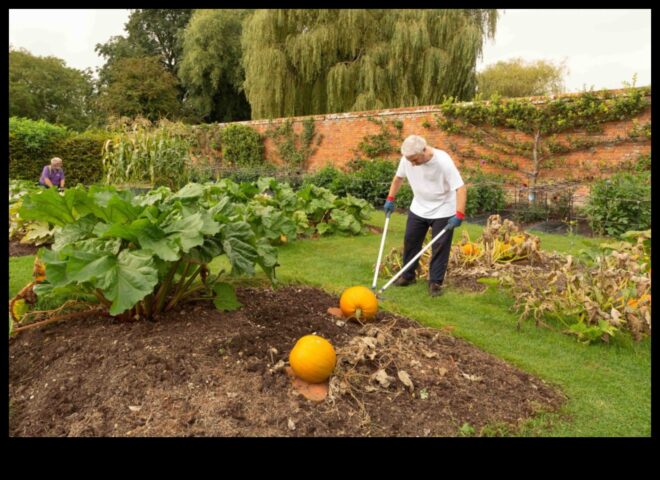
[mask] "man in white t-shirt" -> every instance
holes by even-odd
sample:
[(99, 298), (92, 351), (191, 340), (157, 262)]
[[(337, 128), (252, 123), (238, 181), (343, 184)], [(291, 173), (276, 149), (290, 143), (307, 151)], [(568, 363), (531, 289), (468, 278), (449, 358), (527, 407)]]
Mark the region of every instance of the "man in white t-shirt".
[[(433, 245), (429, 279), (429, 293), (433, 296), (440, 295), (447, 267), (453, 234), (453, 229), (461, 224), (464, 217), (467, 197), (467, 189), (451, 157), (444, 151), (428, 146), (424, 138), (416, 135), (410, 135), (403, 142), (401, 148), (402, 157), (399, 163), (398, 169), (392, 181), (384, 208), (386, 213), (394, 211), (395, 197), (404, 179), (408, 180), (414, 195), (409, 211), (404, 240), (403, 264), (407, 264), (421, 249), (430, 226), (434, 237), (447, 225), (451, 228)], [(419, 259), (394, 282), (398, 286), (405, 286), (415, 283)]]

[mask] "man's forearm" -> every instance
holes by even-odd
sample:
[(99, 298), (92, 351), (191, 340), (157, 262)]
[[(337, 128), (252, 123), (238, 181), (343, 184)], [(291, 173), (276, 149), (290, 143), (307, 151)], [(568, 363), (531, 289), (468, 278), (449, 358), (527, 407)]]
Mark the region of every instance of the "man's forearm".
[(388, 198), (393, 197), (391, 198), (395, 197), (403, 182), (403, 178), (395, 176), (392, 181), (390, 189), (388, 193)]
[(465, 213), (466, 209), (467, 193), (467, 189), (465, 185), (456, 190), (456, 208), (457, 212)]
[(49, 180), (51, 179), (45, 178), (44, 180), (45, 184), (49, 187), (52, 187), (53, 185), (51, 181)]

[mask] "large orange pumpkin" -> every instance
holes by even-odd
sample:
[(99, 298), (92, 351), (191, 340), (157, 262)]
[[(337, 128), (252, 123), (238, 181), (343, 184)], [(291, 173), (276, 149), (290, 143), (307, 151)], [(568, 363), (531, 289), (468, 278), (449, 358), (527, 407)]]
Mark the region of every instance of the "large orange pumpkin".
[(340, 298), (340, 308), (344, 316), (367, 320), (374, 318), (378, 310), (378, 302), (374, 293), (366, 287), (362, 286), (355, 286), (347, 289), (343, 292)]
[(328, 340), (316, 335), (307, 335), (300, 338), (294, 346), (289, 355), (289, 363), (294, 373), (303, 380), (310, 383), (319, 383), (323, 382), (329, 378), (333, 371), (336, 363), (336, 354), (334, 348)]

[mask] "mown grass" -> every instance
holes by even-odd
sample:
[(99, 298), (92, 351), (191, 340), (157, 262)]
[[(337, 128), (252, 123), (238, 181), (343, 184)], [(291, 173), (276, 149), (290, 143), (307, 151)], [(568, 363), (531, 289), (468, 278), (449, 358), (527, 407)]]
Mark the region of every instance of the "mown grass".
[[(506, 292), (494, 286), (484, 293), (471, 293), (450, 289), (442, 297), (429, 298), (424, 281), (405, 288), (392, 287), (385, 291), (381, 307), (419, 321), (423, 325), (435, 327), (452, 326), (454, 334), (526, 371), (530, 372), (559, 387), (569, 398), (560, 415), (544, 415), (526, 425), (516, 434), (554, 436), (650, 436), (650, 340), (638, 344), (624, 339), (612, 345), (582, 345), (570, 337), (555, 331), (535, 327), (533, 323), (524, 323), (520, 331), (516, 329), (518, 316), (511, 309), (514, 299)], [(371, 286), (373, 275), (372, 268), (378, 253), (380, 235), (367, 235), (355, 238), (335, 237), (294, 243), (280, 248), (278, 278), (284, 283), (302, 283), (316, 286), (339, 295), (346, 288), (353, 285)], [(540, 237), (544, 249), (577, 255), (581, 249), (594, 247), (604, 240), (532, 232)], [(393, 215), (388, 229), (385, 252), (401, 245), (405, 226), (405, 215)], [(473, 240), (478, 238), (482, 229), (479, 225), (464, 224), (454, 233), (453, 242), (460, 241), (462, 230), (467, 230)], [(374, 213), (371, 224), (382, 226), (384, 221), (383, 213)], [(493, 428), (480, 434), (502, 434), (501, 429)], [(379, 288), (389, 279), (380, 278)]]
[[(405, 288), (392, 287), (385, 291), (381, 308), (403, 315), (432, 327), (451, 327), (454, 334), (492, 354), (559, 387), (568, 398), (564, 408), (559, 414), (549, 413), (539, 415), (516, 430), (494, 424), (474, 435), (494, 435), (607, 437), (618, 436), (651, 436), (651, 421), (650, 340), (638, 343), (623, 339), (611, 344), (581, 345), (571, 337), (553, 330), (535, 327), (533, 323), (524, 323), (519, 331), (516, 327), (518, 316), (510, 310), (514, 300), (507, 292), (493, 286), (483, 293), (469, 293), (451, 288), (441, 297), (429, 298), (424, 281)], [(336, 237), (294, 242), (280, 248), (278, 278), (281, 284), (301, 283), (318, 287), (339, 295), (345, 288), (355, 285), (371, 286), (374, 266), (379, 246), (380, 234), (369, 234), (357, 237)], [(592, 239), (532, 232), (541, 238), (542, 248), (577, 255), (580, 249), (596, 247), (604, 239)], [(33, 257), (10, 258), (10, 291), (14, 293), (30, 280)], [(390, 222), (385, 252), (401, 245), (405, 226), (405, 215), (394, 214)], [(454, 242), (460, 240), (462, 230), (467, 230), (473, 239), (479, 238), (482, 227), (465, 223), (454, 233)], [(376, 212), (371, 219), (372, 224), (382, 226), (385, 218), (381, 212)], [(212, 263), (212, 269), (227, 265), (221, 257)], [(262, 282), (263, 275), (258, 275), (250, 284)], [(382, 286), (389, 279), (379, 278), (378, 287)]]

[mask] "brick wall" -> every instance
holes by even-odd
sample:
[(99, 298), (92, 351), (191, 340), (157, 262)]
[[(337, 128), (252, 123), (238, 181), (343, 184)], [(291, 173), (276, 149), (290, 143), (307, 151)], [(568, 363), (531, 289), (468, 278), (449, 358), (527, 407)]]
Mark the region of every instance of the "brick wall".
[[(436, 126), (436, 115), (441, 115), (438, 106), (423, 106), (347, 113), (315, 115), (315, 133), (322, 135), (322, 140), (315, 153), (308, 160), (305, 170), (314, 171), (328, 164), (341, 168), (350, 160), (359, 155), (358, 144), (368, 135), (375, 135), (381, 132), (381, 127), (368, 119), (371, 117), (388, 122), (398, 120), (403, 123), (402, 138), (412, 133), (424, 136), (430, 145), (448, 151), (459, 168), (469, 168), (514, 175), (522, 185), (529, 180), (522, 171), (530, 169), (531, 161), (522, 157), (511, 156), (506, 158), (515, 161), (520, 165), (519, 171), (507, 169), (472, 156), (493, 152), (481, 147), (465, 136), (446, 133)], [(626, 161), (635, 161), (640, 154), (648, 154), (651, 150), (651, 142), (647, 138), (634, 140), (627, 137), (635, 122), (642, 125), (650, 121), (651, 111), (650, 107), (635, 119), (605, 124), (603, 134), (592, 135), (581, 132), (570, 132), (558, 135), (556, 139), (562, 142), (568, 135), (574, 138), (582, 137), (597, 141), (613, 141), (595, 147), (552, 157), (555, 166), (542, 172), (538, 178), (539, 183), (547, 183), (559, 180), (572, 180), (587, 182), (613, 172)], [(278, 125), (288, 119), (275, 119), (237, 122), (254, 128), (262, 134), (274, 125)], [(271, 138), (265, 138), (266, 161), (282, 165), (282, 160), (278, 158), (276, 147)], [(302, 123), (307, 117), (292, 117), (294, 132), (302, 132)], [(397, 151), (385, 157), (396, 161), (400, 156), (397, 152), (401, 141), (396, 139), (391, 142)], [(518, 132), (509, 131), (506, 135), (514, 135), (517, 139), (531, 141), (531, 137)], [(542, 97), (535, 97), (534, 102), (543, 103), (546, 99)], [(616, 142), (617, 136), (626, 141)], [(470, 149), (475, 153), (468, 156)], [(425, 128), (424, 123), (432, 125)], [(221, 128), (228, 124), (219, 124)], [(501, 158), (506, 156), (498, 154)]]

